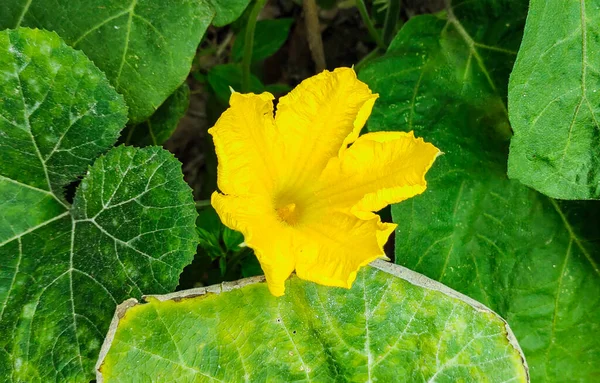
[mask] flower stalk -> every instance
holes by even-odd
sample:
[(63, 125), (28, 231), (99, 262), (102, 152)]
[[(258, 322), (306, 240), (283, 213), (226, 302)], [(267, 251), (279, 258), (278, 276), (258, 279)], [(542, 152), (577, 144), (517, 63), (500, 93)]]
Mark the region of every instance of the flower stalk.
[(247, 23), (244, 44), (244, 53), (242, 61), (242, 92), (246, 93), (250, 91), (250, 69), (252, 60), (254, 40), (255, 30), (258, 16), (265, 4), (267, 0), (257, 0), (252, 9)]
[(364, 0), (356, 0), (356, 6), (367, 29), (370, 35), (376, 43), (378, 47), (385, 50), (386, 49), (386, 45), (380, 35), (378, 31), (376, 30), (372, 21), (368, 14)]
[(383, 36), (383, 42), (387, 48), (390, 44), (395, 35), (396, 25), (398, 21), (400, 13), (400, 0), (391, 0), (388, 7), (384, 23)]

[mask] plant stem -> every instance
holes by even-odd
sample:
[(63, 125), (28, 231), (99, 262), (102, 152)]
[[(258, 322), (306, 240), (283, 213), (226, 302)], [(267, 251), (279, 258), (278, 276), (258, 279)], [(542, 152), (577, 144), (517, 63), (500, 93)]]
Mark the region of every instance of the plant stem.
[(356, 0), (356, 7), (357, 7), (365, 25), (370, 35), (376, 43), (379, 48), (386, 49), (386, 46), (377, 30), (376, 30), (370, 17), (368, 13), (365, 5), (364, 0)]
[(257, 0), (250, 13), (246, 29), (244, 44), (244, 55), (242, 61), (242, 92), (246, 93), (250, 91), (250, 69), (252, 58), (254, 39), (255, 29), (258, 16), (265, 4), (267, 0)]
[(383, 37), (383, 41), (387, 47), (393, 39), (396, 25), (399, 18), (400, 10), (400, 4), (401, 0), (391, 0), (386, 15), (384, 24)]
[(320, 28), (318, 13), (318, 9), (315, 0), (304, 0), (303, 5), (305, 22), (309, 46), (315, 66), (316, 73), (319, 73), (326, 69), (326, 63)]
[(200, 208), (208, 206), (212, 205), (211, 204), (211, 200), (209, 199), (207, 200), (203, 200), (195, 201), (195, 204), (196, 208)]
[(362, 68), (365, 65), (374, 59), (379, 57), (382, 53), (382, 50), (378, 47), (377, 47), (361, 59), (354, 67), (355, 72), (359, 72)]

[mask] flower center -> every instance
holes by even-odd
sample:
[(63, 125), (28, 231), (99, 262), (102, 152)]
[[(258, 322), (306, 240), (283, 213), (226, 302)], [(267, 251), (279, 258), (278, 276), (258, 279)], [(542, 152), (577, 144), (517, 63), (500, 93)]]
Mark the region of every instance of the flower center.
[(297, 207), (295, 203), (290, 203), (276, 209), (277, 213), (281, 220), (293, 226), (297, 221), (298, 217), (298, 212)]

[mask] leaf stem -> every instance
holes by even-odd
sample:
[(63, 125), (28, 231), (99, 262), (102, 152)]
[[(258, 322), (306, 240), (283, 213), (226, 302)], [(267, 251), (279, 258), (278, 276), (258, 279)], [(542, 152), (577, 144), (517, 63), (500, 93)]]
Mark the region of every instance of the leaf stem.
[(244, 55), (242, 61), (242, 92), (246, 93), (250, 91), (250, 69), (252, 58), (255, 29), (258, 16), (265, 4), (267, 0), (257, 0), (251, 11), (246, 28), (244, 43)]
[(386, 49), (386, 46), (381, 36), (375, 28), (373, 23), (368, 13), (365, 5), (364, 0), (356, 0), (356, 6), (358, 9), (362, 19), (370, 35), (376, 43), (379, 48)]
[(358, 72), (367, 64), (371, 61), (381, 56), (383, 50), (378, 47), (377, 47), (361, 59), (354, 67), (356, 73), (360, 73)]
[(388, 46), (394, 37), (395, 28), (399, 18), (400, 10), (400, 4), (401, 0), (390, 0), (390, 3), (386, 15), (384, 23), (383, 36), (383, 41), (386, 46)]
[(203, 200), (195, 201), (195, 204), (196, 208), (200, 208), (208, 206), (212, 205), (211, 204), (211, 200), (209, 199), (207, 200)]

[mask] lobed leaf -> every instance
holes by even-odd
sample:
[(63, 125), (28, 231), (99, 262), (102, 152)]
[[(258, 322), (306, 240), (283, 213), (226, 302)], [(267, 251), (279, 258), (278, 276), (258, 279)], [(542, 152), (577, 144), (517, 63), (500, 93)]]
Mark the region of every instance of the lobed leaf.
[(214, 10), (211, 3), (195, 0), (133, 0), (129, 2), (93, 0), (65, 1), (56, 6), (56, 2), (52, 0), (25, 1), (21, 0), (3, 0), (3, 6), (9, 11), (0, 13), (0, 28), (35, 27), (55, 31), (71, 46), (84, 52), (107, 76), (118, 92), (124, 96), (129, 108), (129, 117), (132, 123), (140, 123), (152, 115), (156, 110), (183, 82), (188, 74), (200, 40), (214, 16)]
[(600, 371), (596, 361), (600, 353), (600, 271), (600, 229), (591, 223), (600, 219), (600, 204), (561, 204), (505, 177), (509, 128), (505, 103), (506, 87), (526, 9), (513, 2), (489, 1), (473, 3), (459, 2), (442, 17), (421, 16), (411, 19), (398, 34), (387, 55), (365, 68), (360, 75), (380, 96), (369, 122), (369, 130), (414, 130), (445, 152), (428, 175), (428, 189), (424, 194), (392, 207), (393, 220), (399, 224), (396, 234), (396, 262), (426, 275), (481, 301), (502, 315), (515, 331), (529, 363), (533, 380), (550, 382), (593, 381)]
[(439, 284), (401, 267), (378, 261), (373, 266), (362, 269), (352, 290), (320, 286), (294, 277), (287, 281), (286, 295), (278, 298), (271, 295), (262, 277), (216, 286), (145, 298), (148, 303), (139, 305), (131, 299), (119, 306), (98, 363), (97, 382), (220, 381), (431, 381), (527, 381), (527, 367), (510, 330), (502, 319), (485, 307)]
[(69, 205), (63, 193), (64, 186), (77, 180), (92, 161), (114, 143), (127, 118), (127, 110), (123, 101), (104, 76), (83, 53), (68, 47), (54, 32), (21, 29), (0, 31), (0, 82), (2, 98), (0, 104), (0, 260), (0, 380), (24, 382), (82, 382), (91, 380), (93, 364), (110, 321), (110, 314), (117, 303), (131, 296), (141, 296), (142, 292), (168, 292), (175, 288), (181, 270), (192, 258), (196, 244), (194, 232), (195, 209), (188, 186), (183, 181), (179, 163), (171, 154), (156, 147), (141, 149), (120, 147), (99, 158), (89, 169), (76, 192), (73, 206)]

